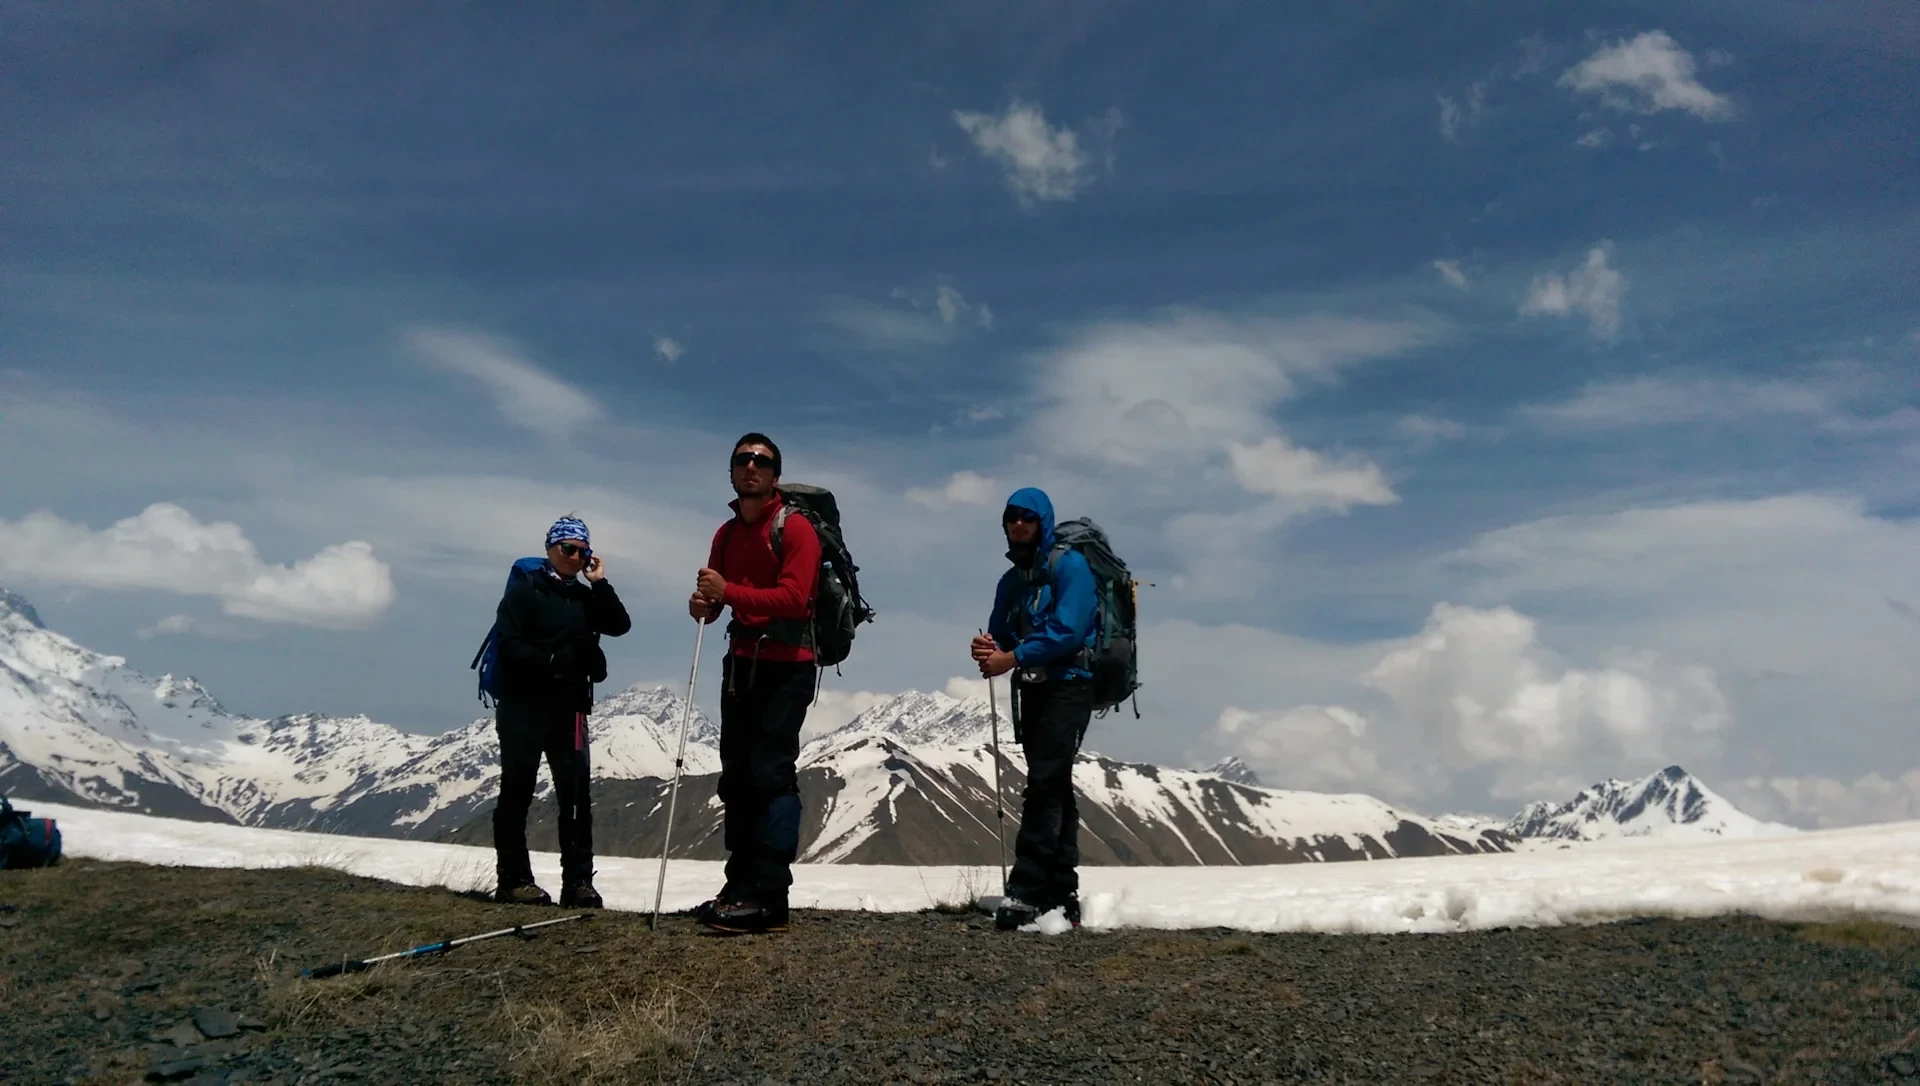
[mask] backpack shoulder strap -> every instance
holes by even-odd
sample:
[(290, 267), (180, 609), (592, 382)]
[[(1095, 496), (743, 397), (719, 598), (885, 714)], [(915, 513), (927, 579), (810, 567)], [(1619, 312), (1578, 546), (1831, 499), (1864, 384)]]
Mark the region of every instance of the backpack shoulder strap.
[(777, 561), (782, 557), (782, 542), (785, 523), (791, 508), (784, 500), (782, 504), (775, 514), (770, 532), (770, 537), (772, 549)]
[(1052, 581), (1057, 575), (1058, 570), (1067, 553), (1073, 549), (1070, 544), (1057, 541), (1049, 553), (1046, 565), (1048, 580)]

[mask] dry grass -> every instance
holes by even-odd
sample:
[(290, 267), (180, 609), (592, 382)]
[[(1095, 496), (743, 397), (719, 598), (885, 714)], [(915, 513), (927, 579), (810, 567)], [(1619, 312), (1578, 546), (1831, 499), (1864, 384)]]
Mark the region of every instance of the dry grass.
[(678, 1079), (697, 1054), (701, 1036), (680, 1009), (686, 993), (662, 988), (647, 998), (607, 994), (580, 1011), (552, 1002), (525, 1004), (507, 1003), (501, 1011), (513, 1040), (512, 1066), (519, 1080), (543, 1085), (660, 1082)]
[(919, 877), (931, 911), (946, 915), (966, 915), (980, 912), (980, 900), (995, 883), (995, 876), (989, 869), (978, 867), (966, 867), (958, 872), (953, 883), (944, 893), (936, 894), (926, 881), (924, 874)]
[(442, 886), (460, 894), (489, 897), (495, 888), (496, 878), (492, 863), (484, 858), (461, 860), (450, 856), (445, 860), (428, 884)]
[(278, 962), (274, 954), (257, 960), (257, 972), (265, 992), (265, 1005), (268, 1021), (277, 1027), (292, 1028), (310, 1024), (342, 1025), (362, 1022), (387, 1014), (410, 997), (424, 972), (418, 965), (399, 961), (382, 962), (365, 971), (316, 980), (303, 979)]
[(1862, 919), (1803, 925), (1797, 930), (1800, 937), (1816, 944), (1838, 948), (1871, 950), (1889, 954), (1920, 952), (1920, 931), (1887, 922)]

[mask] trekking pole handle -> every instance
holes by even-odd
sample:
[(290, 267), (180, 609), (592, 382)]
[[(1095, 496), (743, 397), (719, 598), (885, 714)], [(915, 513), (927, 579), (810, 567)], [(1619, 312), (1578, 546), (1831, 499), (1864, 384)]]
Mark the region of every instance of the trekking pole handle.
[(339, 962), (304, 970), (300, 974), (303, 979), (323, 979), (345, 974), (363, 971), (371, 967), (369, 962), (362, 960), (344, 960)]

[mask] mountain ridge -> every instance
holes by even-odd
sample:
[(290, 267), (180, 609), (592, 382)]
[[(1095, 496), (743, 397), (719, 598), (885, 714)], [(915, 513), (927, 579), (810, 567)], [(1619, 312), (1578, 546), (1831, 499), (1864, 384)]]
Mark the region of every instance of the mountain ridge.
[[(497, 790), (498, 748), (490, 718), (479, 718), (434, 736), (406, 733), (368, 717), (298, 713), (263, 719), (231, 713), (197, 679), (166, 674), (154, 679), (46, 628), (26, 599), (0, 588), (0, 788), (25, 798), (122, 808), (175, 817), (327, 832), (491, 842), (488, 815)], [(1761, 826), (1674, 766), (1638, 782), (1604, 782), (1566, 804), (1534, 803), (1506, 821), (1423, 816), (1361, 794), (1339, 796), (1264, 787), (1238, 757), (1201, 771), (1132, 763), (1084, 750), (1074, 769), (1087, 863), (1235, 864), (1310, 861), (1507, 850), (1527, 838), (1581, 840), (1657, 833), (1668, 823), (1688, 833), (1742, 834)], [(985, 701), (917, 691), (895, 696), (805, 743), (798, 763), (809, 822), (803, 831), (803, 857), (822, 862), (928, 863), (997, 861), (991, 711)], [(670, 688), (637, 686), (602, 696), (591, 721), (597, 842), (603, 851), (658, 849), (684, 700)], [(677, 854), (719, 856), (718, 723), (695, 707), (688, 733)], [(1000, 771), (1011, 838), (1025, 771), (1003, 716)], [(539, 845), (551, 798), (536, 801), (532, 838)]]

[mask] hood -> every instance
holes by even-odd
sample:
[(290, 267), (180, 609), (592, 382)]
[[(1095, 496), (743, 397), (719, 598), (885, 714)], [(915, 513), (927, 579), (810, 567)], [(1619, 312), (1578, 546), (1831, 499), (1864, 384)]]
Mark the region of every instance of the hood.
[(1045, 492), (1037, 488), (1027, 487), (1015, 491), (1006, 502), (1006, 507), (1018, 508), (1036, 513), (1041, 517), (1041, 532), (1037, 547), (1039, 553), (1045, 553), (1053, 546), (1055, 530), (1055, 514), (1053, 504)]

